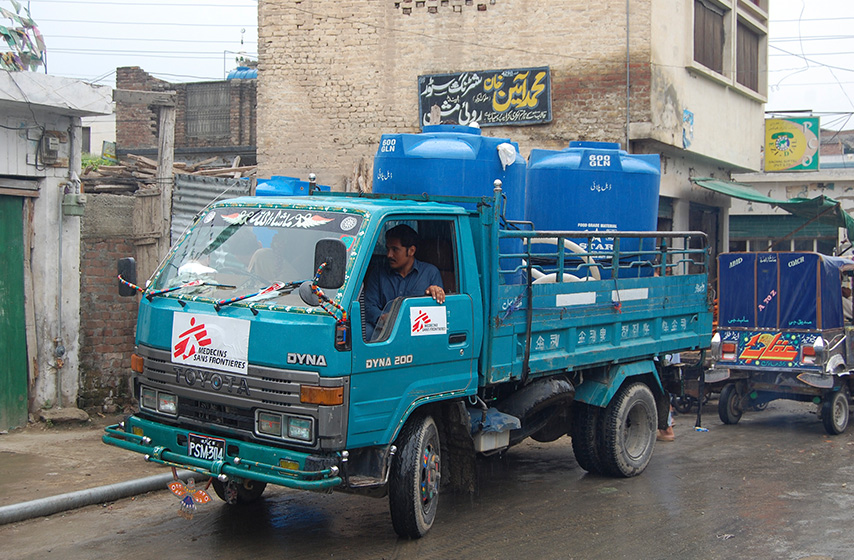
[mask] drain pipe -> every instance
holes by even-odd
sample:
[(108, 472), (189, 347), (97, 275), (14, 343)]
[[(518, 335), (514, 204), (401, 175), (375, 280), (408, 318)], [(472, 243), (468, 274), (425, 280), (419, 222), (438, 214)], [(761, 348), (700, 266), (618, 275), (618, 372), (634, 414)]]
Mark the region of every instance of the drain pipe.
[[(167, 489), (167, 484), (174, 479), (173, 473), (169, 472), (140, 479), (84, 490), (59, 495), (11, 505), (0, 507), (0, 525), (51, 515), (56, 513), (100, 503), (112, 501), (153, 491)], [(177, 475), (184, 481), (194, 473), (182, 469)]]

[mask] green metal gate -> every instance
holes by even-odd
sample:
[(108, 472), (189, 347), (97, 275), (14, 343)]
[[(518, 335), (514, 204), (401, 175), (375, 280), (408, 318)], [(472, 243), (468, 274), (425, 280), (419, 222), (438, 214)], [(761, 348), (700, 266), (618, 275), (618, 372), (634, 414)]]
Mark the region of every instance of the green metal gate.
[(23, 240), (23, 224), (22, 220), (23, 198), (0, 195), (0, 430), (25, 425), (27, 420), (27, 366), (26, 333), (24, 307)]

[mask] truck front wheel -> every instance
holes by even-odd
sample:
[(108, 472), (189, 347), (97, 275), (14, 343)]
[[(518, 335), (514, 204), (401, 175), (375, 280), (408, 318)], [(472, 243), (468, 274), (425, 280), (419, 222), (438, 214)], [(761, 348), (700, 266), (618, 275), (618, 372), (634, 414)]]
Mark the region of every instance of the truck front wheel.
[(214, 477), (211, 482), (215, 492), (220, 499), (231, 505), (245, 505), (257, 501), (263, 493), (266, 487), (266, 482), (247, 479), (242, 481), (229, 480), (228, 482), (224, 483)]
[(440, 443), (438, 429), (431, 416), (422, 416), (411, 419), (403, 429), (398, 439), (400, 452), (394, 457), (389, 483), (389, 500), (392, 522), (396, 533), (402, 537), (413, 539), (421, 538), (432, 526), (437, 510), (440, 481)]
[(657, 410), (654, 397), (648, 386), (639, 382), (622, 386), (604, 411), (601, 454), (600, 455), (604, 472), (613, 476), (630, 477), (640, 474), (647, 466), (652, 456), (655, 441), (657, 425)]

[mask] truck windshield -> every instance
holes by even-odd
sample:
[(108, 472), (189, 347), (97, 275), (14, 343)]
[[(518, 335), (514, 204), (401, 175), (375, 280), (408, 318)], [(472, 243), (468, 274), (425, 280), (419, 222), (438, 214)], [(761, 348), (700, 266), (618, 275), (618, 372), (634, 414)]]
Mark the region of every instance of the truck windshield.
[[(150, 286), (148, 292), (169, 290), (169, 296), (192, 297), (214, 301), (246, 296), (261, 291), (278, 282), (287, 284), (313, 279), (315, 272), (314, 259), (315, 245), (320, 239), (338, 238), (350, 249), (363, 222), (360, 214), (324, 210), (280, 209), (242, 207), (218, 207), (207, 211), (180, 242)], [(243, 303), (306, 306), (295, 291), (285, 290), (280, 292), (274, 291), (245, 299)], [(335, 299), (338, 290), (324, 290), (328, 297)]]

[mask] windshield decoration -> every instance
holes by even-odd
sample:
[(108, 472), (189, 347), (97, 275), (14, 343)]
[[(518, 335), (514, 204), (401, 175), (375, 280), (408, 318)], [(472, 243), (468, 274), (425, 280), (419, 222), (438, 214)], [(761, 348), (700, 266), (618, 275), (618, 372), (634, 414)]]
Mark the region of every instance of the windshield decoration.
[(255, 293), (245, 295), (217, 301), (214, 306), (218, 312), (222, 307), (236, 302), (252, 298), (262, 299), (266, 296), (271, 297), (277, 293), (289, 293), (305, 281), (296, 281), (288, 283), (278, 282), (263, 289)]
[[(269, 206), (222, 205), (211, 208), (183, 235), (144, 292), (151, 302), (156, 296), (211, 303), (217, 310), (237, 302), (248, 305), (255, 315), (257, 307), (284, 308), (314, 312), (295, 291), (301, 283), (310, 281), (315, 276), (315, 247), (323, 240), (340, 239), (349, 253), (345, 266), (351, 266), (354, 261), (353, 252), (363, 235), (364, 214), (342, 208), (297, 206), (284, 208)], [(342, 285), (339, 289), (326, 289), (326, 295), (331, 301), (341, 296)]]
[(144, 289), (134, 284), (127, 281), (120, 275), (118, 275), (118, 279), (122, 284), (131, 288), (137, 291), (137, 292), (141, 292), (145, 290)]
[[(324, 293), (317, 284), (323, 269), (327, 263), (325, 262), (319, 266), (311, 283), (311, 289), (314, 294), (319, 300), (319, 304), (324, 310), (335, 318), (338, 324), (344, 324), (347, 320), (347, 313), (345, 309), (337, 303), (333, 301), (327, 296)], [(337, 316), (340, 311), (341, 317)]]

